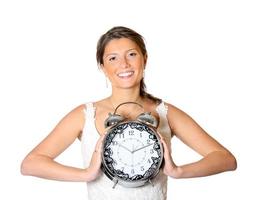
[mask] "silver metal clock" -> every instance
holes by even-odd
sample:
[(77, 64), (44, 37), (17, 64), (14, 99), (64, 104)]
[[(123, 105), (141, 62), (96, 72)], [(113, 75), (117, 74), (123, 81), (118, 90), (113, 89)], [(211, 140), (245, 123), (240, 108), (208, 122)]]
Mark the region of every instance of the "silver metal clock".
[(152, 180), (158, 173), (160, 169), (162, 163), (163, 157), (163, 148), (159, 137), (157, 133), (155, 128), (148, 125), (147, 124), (137, 120), (133, 121), (125, 121), (118, 123), (109, 129), (106, 136), (103, 144), (102, 161), (102, 167), (103, 171), (114, 183), (113, 188), (117, 184), (127, 187), (138, 187), (144, 185)]

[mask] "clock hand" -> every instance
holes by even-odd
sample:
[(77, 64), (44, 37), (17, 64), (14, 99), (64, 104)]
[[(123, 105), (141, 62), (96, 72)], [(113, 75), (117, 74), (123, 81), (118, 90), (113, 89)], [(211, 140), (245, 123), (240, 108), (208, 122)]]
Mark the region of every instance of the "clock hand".
[(134, 166), (134, 162), (133, 153), (132, 153), (134, 151), (134, 143), (132, 146), (132, 152), (131, 153), (133, 154), (131, 155), (132, 157), (132, 168)]
[(139, 148), (132, 151), (131, 153), (133, 153), (140, 150), (145, 148), (154, 144), (155, 143), (150, 143), (152, 144), (149, 144), (145, 146)]
[(125, 149), (131, 153), (133, 152), (131, 151), (126, 147), (124, 146), (119, 143), (118, 144), (119, 146)]

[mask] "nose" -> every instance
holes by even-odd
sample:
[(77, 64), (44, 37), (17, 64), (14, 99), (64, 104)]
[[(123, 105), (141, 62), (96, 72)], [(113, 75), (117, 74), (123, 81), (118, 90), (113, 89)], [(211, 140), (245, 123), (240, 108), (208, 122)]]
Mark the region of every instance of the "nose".
[(128, 59), (126, 57), (122, 57), (120, 60), (120, 67), (125, 68), (131, 67), (130, 66)]

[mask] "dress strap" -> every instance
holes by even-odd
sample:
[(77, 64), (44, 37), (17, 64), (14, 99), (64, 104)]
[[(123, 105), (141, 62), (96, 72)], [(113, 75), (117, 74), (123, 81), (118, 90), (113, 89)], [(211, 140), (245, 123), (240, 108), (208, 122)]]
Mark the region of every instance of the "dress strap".
[(95, 116), (95, 108), (92, 102), (89, 102), (85, 104), (86, 106), (85, 113), (86, 119), (93, 119)]
[(165, 104), (163, 100), (156, 108), (156, 110), (158, 113), (158, 114), (162, 116), (167, 117), (168, 110), (168, 106), (166, 105)]
[(168, 107), (163, 101), (157, 106), (156, 110), (159, 115), (160, 120), (158, 130), (161, 134), (162, 135), (167, 138), (167, 142), (168, 144), (172, 136), (172, 132), (170, 128), (167, 115), (168, 113)]

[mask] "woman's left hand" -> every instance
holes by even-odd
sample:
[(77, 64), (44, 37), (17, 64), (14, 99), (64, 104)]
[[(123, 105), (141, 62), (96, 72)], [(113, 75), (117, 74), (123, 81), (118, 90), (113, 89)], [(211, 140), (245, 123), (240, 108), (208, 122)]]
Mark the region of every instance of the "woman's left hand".
[(179, 178), (181, 173), (181, 168), (177, 167), (172, 158), (171, 153), (171, 149), (169, 145), (168, 146), (163, 136), (160, 135), (162, 144), (163, 145), (164, 155), (164, 159), (163, 172), (168, 176), (175, 178)]

